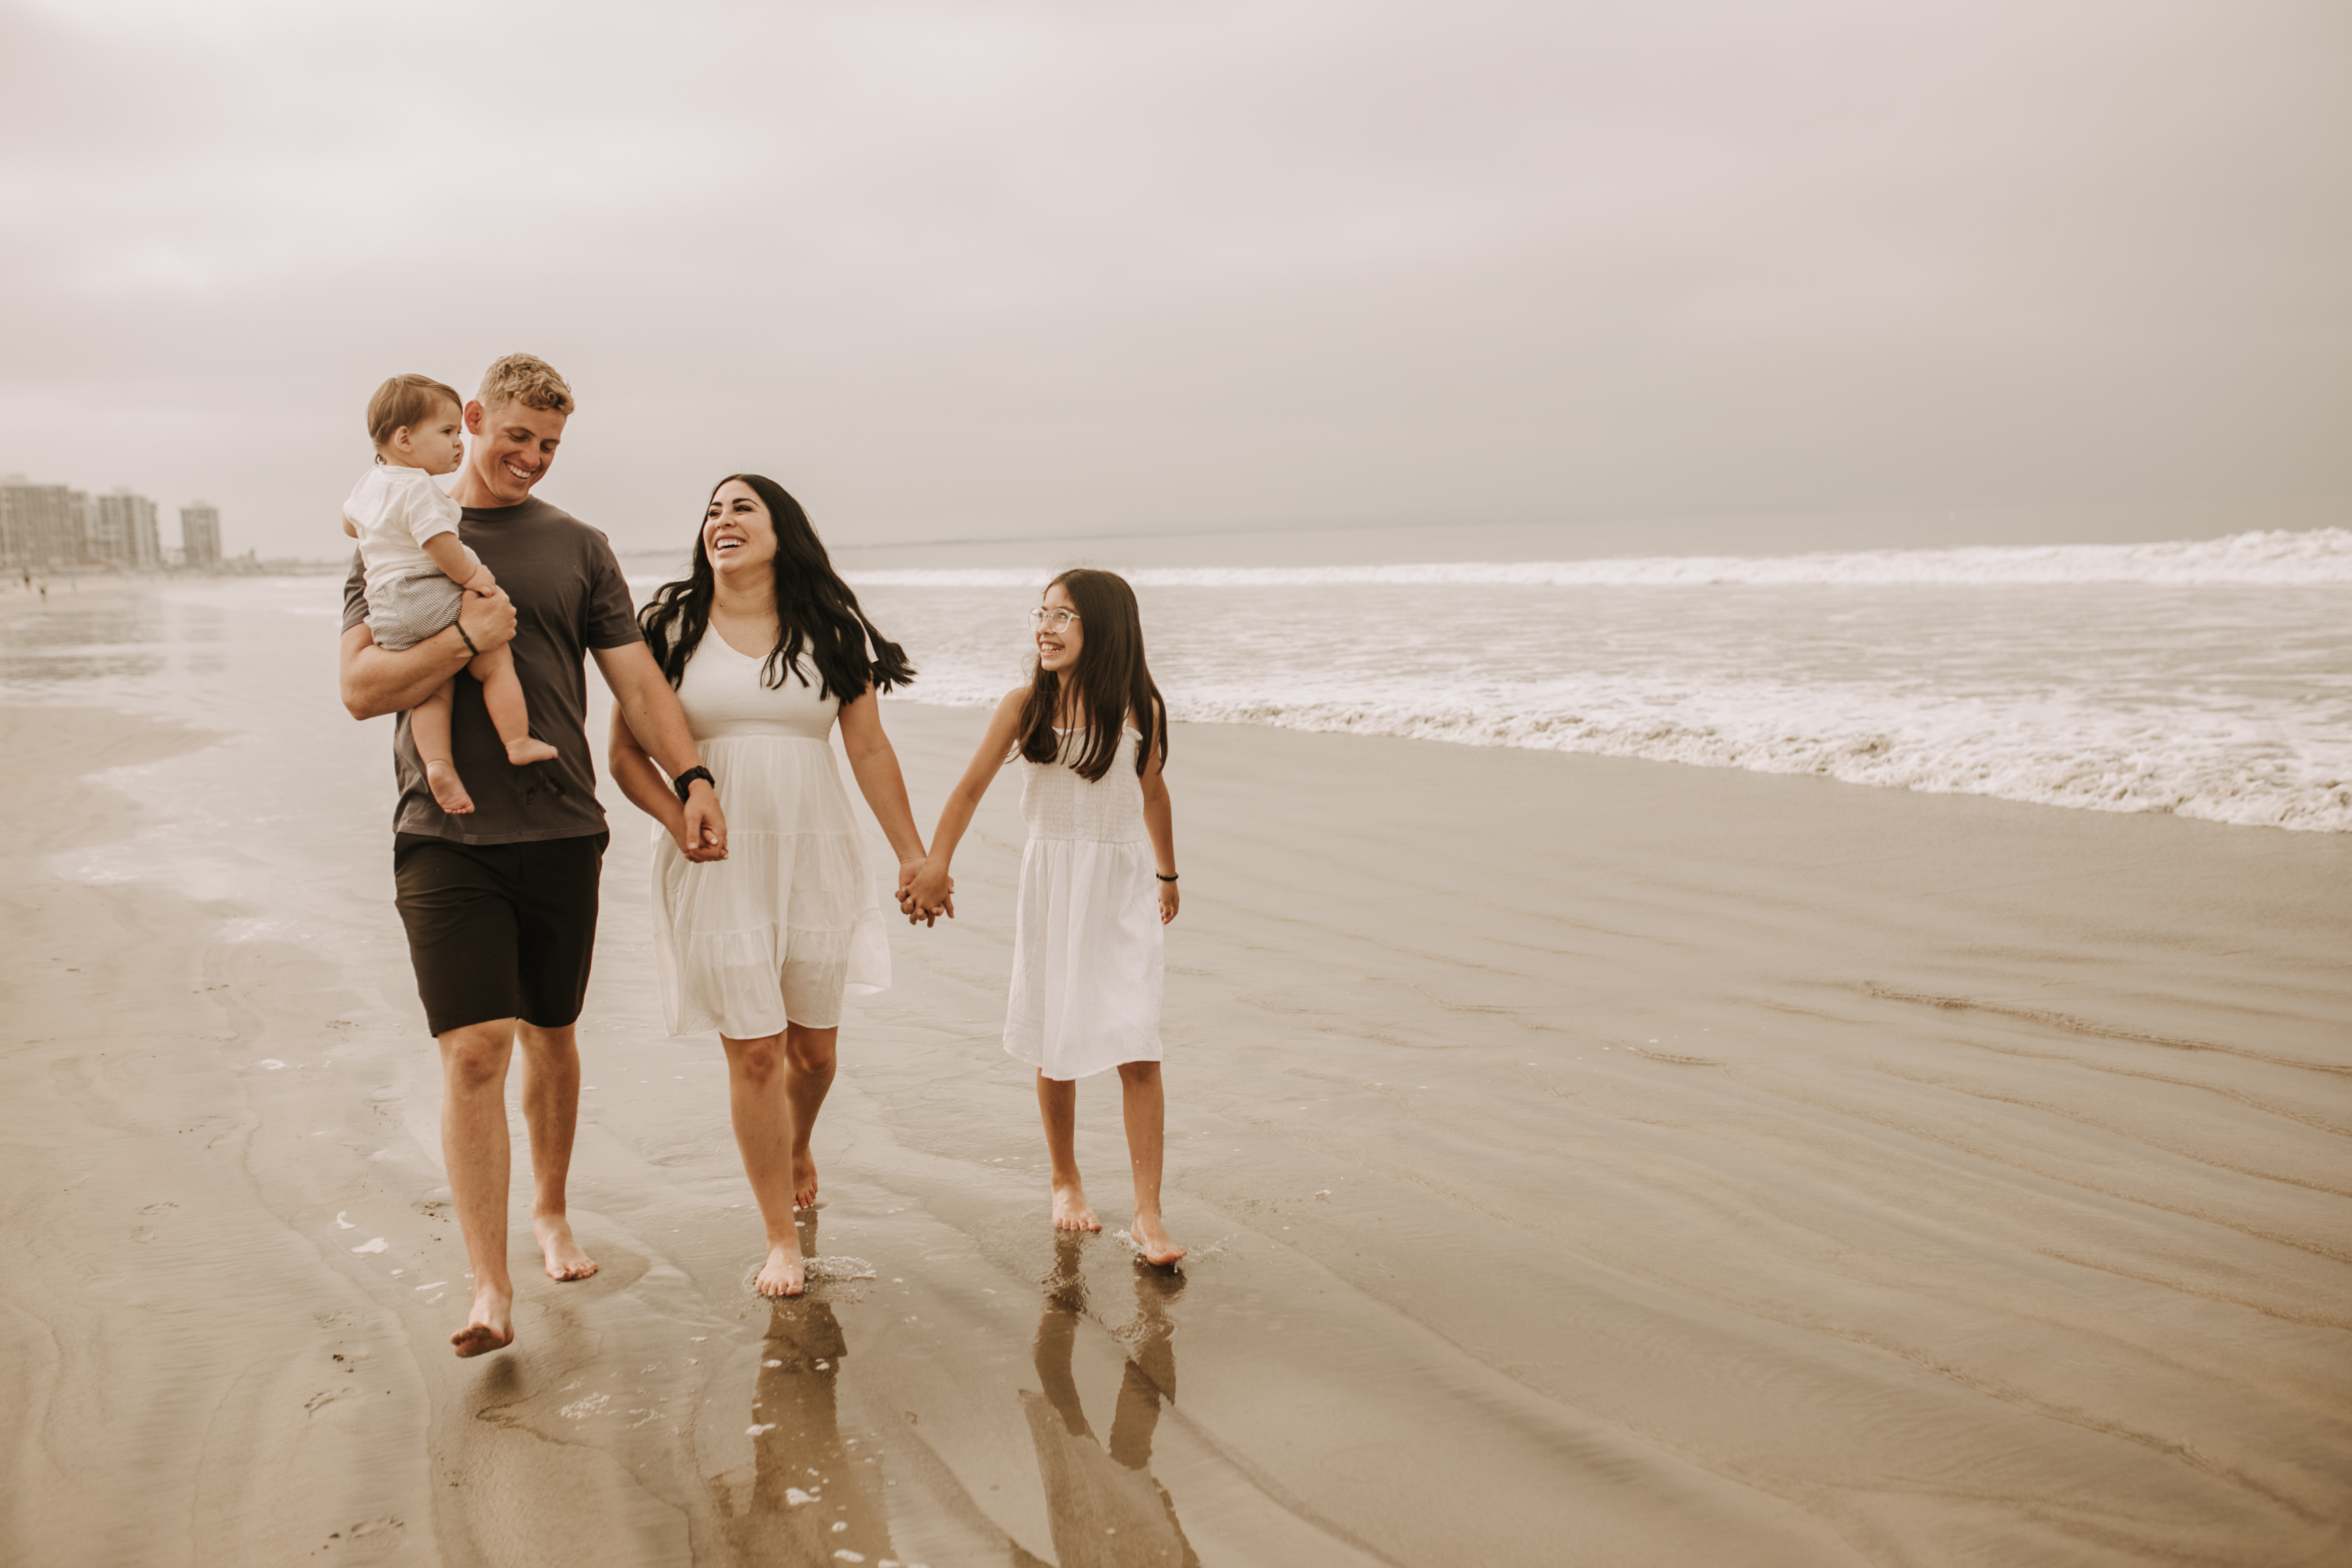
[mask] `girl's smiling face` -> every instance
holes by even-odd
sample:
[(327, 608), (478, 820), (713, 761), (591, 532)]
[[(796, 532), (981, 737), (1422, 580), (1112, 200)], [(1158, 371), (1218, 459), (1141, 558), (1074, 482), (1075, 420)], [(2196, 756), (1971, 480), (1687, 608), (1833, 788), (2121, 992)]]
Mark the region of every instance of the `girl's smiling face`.
[(1083, 625), (1077, 616), (1076, 610), (1063, 586), (1057, 584), (1047, 588), (1040, 609), (1032, 613), (1040, 668), (1058, 674), (1075, 667), (1084, 646)]
[(703, 548), (715, 572), (722, 577), (747, 571), (755, 573), (767, 571), (776, 553), (777, 542), (772, 515), (757, 492), (741, 480), (729, 480), (715, 492), (708, 505), (701, 536)]

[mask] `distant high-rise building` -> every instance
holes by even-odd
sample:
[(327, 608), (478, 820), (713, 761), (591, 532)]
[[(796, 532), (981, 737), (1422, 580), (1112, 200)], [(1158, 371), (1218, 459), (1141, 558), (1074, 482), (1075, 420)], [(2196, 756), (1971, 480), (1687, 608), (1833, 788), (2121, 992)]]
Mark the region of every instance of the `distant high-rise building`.
[(89, 552), (89, 500), (88, 494), (64, 486), (34, 484), (18, 474), (0, 479), (0, 561), (12, 569), (68, 570), (80, 562)]
[(124, 568), (152, 568), (161, 565), (162, 552), (158, 530), (156, 503), (121, 486), (114, 492), (94, 498), (89, 526), (89, 552), (93, 558)]
[(183, 563), (189, 567), (212, 567), (220, 564), (221, 552), (218, 513), (215, 508), (201, 500), (179, 508)]

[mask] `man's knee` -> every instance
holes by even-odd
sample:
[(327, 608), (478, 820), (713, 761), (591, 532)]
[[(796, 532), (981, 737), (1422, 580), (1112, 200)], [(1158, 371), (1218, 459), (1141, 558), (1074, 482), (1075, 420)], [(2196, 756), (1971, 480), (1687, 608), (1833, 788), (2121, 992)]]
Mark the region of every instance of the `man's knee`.
[(446, 1083), (455, 1089), (477, 1089), (503, 1082), (513, 1040), (513, 1020), (508, 1019), (472, 1025), (445, 1033), (439, 1038)]

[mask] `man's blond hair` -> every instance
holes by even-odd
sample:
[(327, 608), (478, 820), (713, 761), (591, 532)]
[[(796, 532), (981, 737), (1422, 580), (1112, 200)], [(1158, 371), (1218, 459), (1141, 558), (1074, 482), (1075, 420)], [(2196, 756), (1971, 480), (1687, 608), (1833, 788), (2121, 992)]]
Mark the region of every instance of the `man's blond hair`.
[(533, 355), (517, 353), (499, 357), (486, 372), (477, 396), (486, 410), (493, 411), (517, 401), (529, 407), (569, 416), (576, 407), (572, 392), (562, 377), (547, 363)]

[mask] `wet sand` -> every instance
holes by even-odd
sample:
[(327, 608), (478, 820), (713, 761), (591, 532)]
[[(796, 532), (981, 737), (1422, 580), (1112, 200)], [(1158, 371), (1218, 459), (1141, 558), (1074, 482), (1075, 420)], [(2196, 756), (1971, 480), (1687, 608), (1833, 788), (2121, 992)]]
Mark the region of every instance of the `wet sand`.
[[(1196, 1251), (1177, 1275), (1139, 1268), (1110, 1236), (1059, 1243), (1049, 1228), (1030, 1080), (997, 1047), (1019, 822), (1009, 779), (965, 842), (955, 925), (898, 934), (895, 989), (853, 1005), (818, 1150), (828, 1203), (804, 1227), (812, 1253), (870, 1264), (775, 1307), (748, 1292), (760, 1236), (728, 1130), (716, 1042), (659, 1038), (646, 930), (642, 825), (615, 804), (572, 1214), (603, 1273), (558, 1286), (517, 1226), (518, 1345), (476, 1363), (449, 1357), (466, 1268), (437, 1165), (437, 1081), (390, 908), (382, 726), (352, 727), (303, 894), (342, 900), (365, 941), (253, 935), (271, 886), (197, 900), (152, 882), (71, 880), (56, 857), (138, 831), (136, 808), (82, 775), (138, 762), (168, 782), (212, 737), (93, 710), (0, 715), (6, 1022), (0, 1084), (8, 1151), (0, 1394), (14, 1420), (0, 1558), (24, 1563), (2341, 1563), (2352, 1537), (2352, 840), (1601, 759), (1218, 726), (1179, 727), (1171, 772), (1186, 905), (1169, 944), (1170, 1224)], [(894, 704), (887, 715), (927, 824), (984, 716)], [(1084, 1085), (1080, 1150), (1107, 1223), (1125, 1217), (1117, 1091)]]

